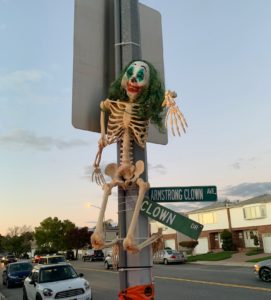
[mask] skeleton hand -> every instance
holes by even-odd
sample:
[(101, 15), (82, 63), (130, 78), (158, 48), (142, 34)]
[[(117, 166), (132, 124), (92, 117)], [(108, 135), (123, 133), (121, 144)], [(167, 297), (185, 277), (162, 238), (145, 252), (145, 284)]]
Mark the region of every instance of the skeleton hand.
[(106, 135), (102, 134), (101, 137), (98, 142), (99, 147), (98, 151), (96, 155), (95, 161), (93, 166), (94, 168), (94, 170), (92, 174), (92, 180), (93, 182), (95, 178), (96, 183), (99, 185), (103, 185), (106, 183), (103, 175), (100, 168), (100, 162), (103, 149), (107, 144), (107, 140)]
[[(189, 127), (188, 126), (184, 117), (178, 106), (176, 104), (175, 100), (174, 100), (177, 96), (176, 92), (168, 90), (165, 94), (165, 98), (162, 104), (162, 106), (166, 106), (168, 109), (166, 116), (165, 123), (165, 127), (167, 128), (168, 119), (170, 116), (170, 124), (172, 133), (175, 137), (175, 134), (174, 127), (176, 127), (179, 137), (181, 135), (180, 132), (179, 124), (180, 124), (185, 134), (186, 130), (185, 127)], [(173, 124), (174, 121), (174, 126)]]

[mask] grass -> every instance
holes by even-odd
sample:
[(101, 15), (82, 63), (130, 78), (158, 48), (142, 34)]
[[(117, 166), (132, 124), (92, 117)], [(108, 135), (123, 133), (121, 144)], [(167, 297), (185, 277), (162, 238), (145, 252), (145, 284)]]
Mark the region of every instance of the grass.
[(233, 255), (231, 254), (237, 253), (233, 251), (222, 251), (224, 252), (210, 253), (202, 254), (193, 256), (189, 256), (188, 258), (188, 262), (201, 261), (215, 261), (224, 260), (229, 258)]
[(261, 254), (263, 253), (263, 249), (261, 248), (257, 248), (255, 249), (256, 248), (248, 250), (249, 251), (245, 253), (247, 254), (245, 255), (250, 256)]
[(257, 262), (262, 261), (267, 259), (271, 259), (271, 256), (267, 256), (259, 258), (246, 261), (247, 262)]

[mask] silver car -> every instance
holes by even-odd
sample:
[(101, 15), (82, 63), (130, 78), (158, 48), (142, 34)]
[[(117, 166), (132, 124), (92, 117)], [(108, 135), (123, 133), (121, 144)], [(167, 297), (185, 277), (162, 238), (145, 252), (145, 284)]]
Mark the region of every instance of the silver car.
[(254, 267), (254, 271), (255, 273), (262, 281), (267, 282), (271, 282), (271, 259), (266, 259), (268, 260), (261, 261), (255, 264)]
[(167, 249), (163, 249), (165, 250), (160, 250), (154, 254), (153, 259), (153, 263), (162, 263), (166, 265), (170, 263), (185, 263), (187, 260), (186, 255), (185, 257), (184, 253), (173, 250)]

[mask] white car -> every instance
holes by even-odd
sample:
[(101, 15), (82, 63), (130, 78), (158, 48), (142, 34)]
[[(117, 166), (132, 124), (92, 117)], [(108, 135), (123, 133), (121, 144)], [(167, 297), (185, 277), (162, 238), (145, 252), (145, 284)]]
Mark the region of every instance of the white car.
[(188, 260), (187, 259), (184, 253), (169, 249), (163, 249), (165, 250), (160, 250), (153, 255), (153, 263), (162, 263), (166, 265), (170, 263), (184, 263)]
[(83, 278), (83, 274), (78, 274), (70, 264), (66, 263), (57, 263), (59, 264), (45, 265), (38, 265), (34, 266), (31, 274), (26, 278), (24, 282), (23, 293), (23, 300), (40, 300), (44, 299), (48, 300), (52, 299), (75, 300), (92, 300), (92, 295), (90, 286), (88, 281)]

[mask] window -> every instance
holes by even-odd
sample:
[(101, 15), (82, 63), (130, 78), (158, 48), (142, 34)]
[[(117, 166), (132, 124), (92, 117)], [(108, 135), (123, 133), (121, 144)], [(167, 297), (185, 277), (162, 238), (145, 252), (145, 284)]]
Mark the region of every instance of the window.
[(39, 275), (38, 270), (37, 272), (36, 270), (32, 272), (32, 281), (34, 282), (38, 282), (38, 277)]
[(252, 206), (243, 208), (243, 212), (245, 220), (246, 219), (252, 219), (265, 218), (266, 216), (266, 209), (265, 205), (258, 205), (256, 206)]
[(211, 212), (207, 213), (202, 213), (198, 215), (198, 217), (199, 223), (204, 224), (212, 224), (217, 223), (217, 216), (215, 212)]

